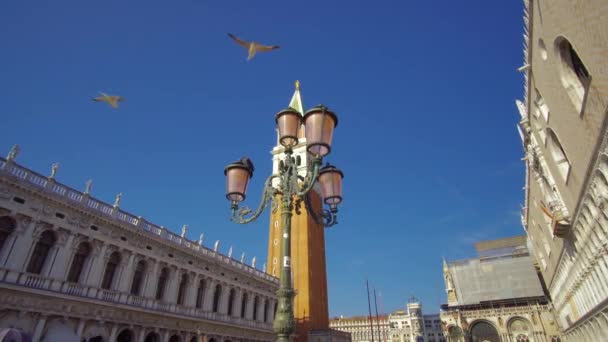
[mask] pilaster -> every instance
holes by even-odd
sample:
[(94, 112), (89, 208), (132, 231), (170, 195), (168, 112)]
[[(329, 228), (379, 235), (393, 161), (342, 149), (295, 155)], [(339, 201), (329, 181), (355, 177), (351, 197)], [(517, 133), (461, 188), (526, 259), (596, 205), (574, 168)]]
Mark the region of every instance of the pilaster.
[(174, 304), (177, 302), (177, 297), (178, 293), (177, 289), (181, 274), (179, 269), (175, 267), (171, 267), (169, 277), (168, 285), (165, 291), (164, 297), (166, 300), (166, 302)]
[(159, 262), (153, 259), (149, 259), (149, 262), (153, 264), (151, 272), (147, 272), (145, 282), (144, 288), (142, 292), (146, 298), (154, 298), (157, 285), (158, 285), (158, 279), (160, 268)]
[(255, 311), (254, 305), (254, 301), (256, 294), (254, 293), (249, 293), (247, 300), (247, 304), (246, 309), (245, 318), (249, 320), (253, 320), (254, 314), (254, 309)]
[(222, 291), (220, 299), (219, 304), (218, 312), (222, 314), (227, 314), (228, 310), (228, 301), (230, 292), (230, 288), (226, 283), (222, 283), (221, 285), (222, 287)]
[(213, 300), (215, 289), (217, 282), (213, 279), (210, 278), (206, 280), (206, 287), (205, 291), (203, 307), (204, 311), (212, 311), (213, 307)]
[(118, 325), (113, 325), (111, 329), (111, 330), (109, 338), (109, 342), (116, 342), (116, 340), (118, 332)]
[(237, 287), (235, 297), (233, 304), (233, 308), (232, 315), (234, 317), (240, 317), (242, 306), (243, 289)]
[(81, 338), (86, 324), (86, 319), (80, 319), (79, 322), (76, 333), (79, 338)]
[(40, 342), (40, 339), (46, 323), (46, 316), (39, 316), (32, 335), (32, 342)]
[(184, 306), (190, 307), (194, 308), (196, 305), (196, 295), (197, 291), (198, 277), (194, 276), (193, 277), (191, 273), (188, 278), (188, 282), (185, 289), (184, 300)]
[(34, 231), (37, 226), (44, 223), (33, 220), (24, 227), (21, 226), (25, 223), (18, 222), (18, 226), (22, 228), (12, 233), (16, 236), (11, 246), (9, 254), (5, 260), (5, 264), (7, 268), (18, 271), (23, 271), (25, 267), (25, 263), (29, 260), (28, 256), (34, 244)]
[(51, 267), (49, 276), (54, 279), (59, 279), (64, 280), (67, 270), (69, 267), (68, 263), (68, 259), (73, 250), (72, 246), (75, 235), (68, 231), (62, 231), (57, 234), (66, 234), (67, 236), (64, 243), (59, 243), (55, 244), (56, 252), (55, 258)]
[(105, 256), (107, 252), (109, 245), (102, 242), (98, 242), (101, 246), (98, 245), (93, 248), (93, 260), (91, 264), (91, 271), (87, 280), (86, 284), (91, 287), (90, 291), (96, 292), (94, 293), (90, 293), (89, 296), (96, 296), (97, 287), (99, 287), (102, 275), (102, 273), (105, 269)]
[(126, 264), (126, 267), (121, 267), (121, 271), (119, 277), (119, 283), (118, 290), (121, 292), (129, 292), (130, 288), (129, 288), (133, 275), (133, 266), (136, 255), (135, 253), (131, 253)]

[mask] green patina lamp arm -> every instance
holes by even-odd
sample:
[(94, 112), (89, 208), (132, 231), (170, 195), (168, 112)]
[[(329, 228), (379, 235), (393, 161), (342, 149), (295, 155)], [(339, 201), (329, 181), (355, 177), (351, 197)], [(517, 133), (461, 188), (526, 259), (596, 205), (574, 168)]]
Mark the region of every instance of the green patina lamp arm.
[(330, 227), (338, 223), (337, 220), (337, 209), (335, 212), (322, 208), (320, 213), (317, 213), (314, 208), (309, 193), (304, 196), (304, 200), (307, 211), (313, 218), (316, 223), (325, 227)]
[(312, 167), (308, 171), (306, 177), (301, 189), (297, 185), (297, 177), (294, 181), (296, 182), (296, 187), (295, 187), (297, 195), (303, 197), (313, 188), (315, 184), (320, 171), (320, 167), (322, 163), (322, 158), (315, 158), (312, 163)]
[(236, 223), (242, 224), (246, 224), (251, 222), (258, 218), (267, 206), (269, 202), (272, 198), (276, 191), (276, 190), (272, 185), (272, 180), (280, 176), (278, 175), (270, 175), (265, 182), (264, 188), (261, 201), (256, 211), (254, 213), (247, 205), (246, 207), (238, 208), (238, 206), (233, 206), (231, 220)]

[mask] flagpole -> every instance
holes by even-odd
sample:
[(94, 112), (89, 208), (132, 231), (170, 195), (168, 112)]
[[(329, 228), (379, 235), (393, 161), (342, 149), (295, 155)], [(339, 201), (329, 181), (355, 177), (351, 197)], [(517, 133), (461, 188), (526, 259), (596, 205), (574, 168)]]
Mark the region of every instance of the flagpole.
[(376, 317), (377, 321), (378, 333), (378, 341), (380, 342), (381, 338), (381, 334), (380, 323), (379, 319), (377, 302), (376, 291), (375, 287), (373, 288), (374, 296), (374, 300)]
[(367, 278), (366, 281), (367, 294), (368, 304), (368, 309), (370, 324), (371, 330), (371, 334), (372, 342), (374, 342), (374, 333), (372, 317), (371, 306), (370, 298), (369, 285)]
[[(378, 293), (380, 305), (380, 313), (382, 314), (384, 313), (383, 308), (382, 296), (381, 292)], [(386, 329), (383, 334), (383, 341), (386, 342)], [(390, 328), (390, 322), (387, 322), (389, 325), (389, 330)], [(388, 315), (387, 317), (387, 321), (388, 321)]]

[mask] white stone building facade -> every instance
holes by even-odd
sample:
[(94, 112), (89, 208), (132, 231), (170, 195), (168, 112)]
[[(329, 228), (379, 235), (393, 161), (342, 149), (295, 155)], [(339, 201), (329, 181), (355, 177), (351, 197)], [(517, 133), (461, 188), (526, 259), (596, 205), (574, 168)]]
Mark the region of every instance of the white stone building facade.
[(389, 341), (390, 341), (389, 332), (389, 325), (387, 316), (383, 315), (376, 318), (376, 316), (372, 316), (371, 322), (369, 316), (363, 316), (343, 317), (330, 319), (330, 328), (336, 330), (349, 333), (353, 342)]
[(278, 288), (278, 279), (220, 252), (185, 238), (186, 229), (179, 235), (120, 209), (120, 195), (112, 206), (89, 195), (89, 188), (83, 193), (55, 181), (56, 165), (48, 178), (15, 163), (18, 149), (14, 148), (6, 159), (0, 158), (0, 328), (17, 328), (31, 335), (34, 341), (135, 342), (182, 342), (273, 341), (272, 323), (277, 301), (275, 293)]
[(330, 327), (333, 329), (350, 333), (353, 342), (369, 342), (373, 341), (382, 342), (444, 342), (443, 333), (439, 314), (423, 315), (421, 304), (415, 300), (411, 300), (407, 305), (406, 310), (398, 310), (388, 315), (383, 315), (378, 317), (372, 316), (371, 322), (369, 316), (341, 317), (330, 320)]
[(422, 306), (417, 300), (412, 299), (407, 304), (406, 311), (400, 310), (392, 313), (388, 316), (390, 328), (390, 342), (445, 342), (440, 319), (439, 314), (424, 315), (422, 312)]
[(525, 0), (524, 62), (520, 69), (524, 74), (524, 97), (516, 103), (521, 116), (519, 128), (525, 152), (526, 170), (525, 199), (522, 212), (522, 223), (533, 246), (533, 253), (539, 265), (564, 341), (608, 341), (608, 133), (607, 129), (608, 107), (608, 10), (608, 2), (601, 0), (557, 0), (553, 1)]

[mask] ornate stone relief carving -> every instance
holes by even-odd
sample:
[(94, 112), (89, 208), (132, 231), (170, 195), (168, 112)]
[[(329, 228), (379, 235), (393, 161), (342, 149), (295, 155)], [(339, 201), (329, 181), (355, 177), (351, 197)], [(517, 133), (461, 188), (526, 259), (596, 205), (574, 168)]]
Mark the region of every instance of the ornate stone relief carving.
[(89, 220), (85, 217), (77, 215), (71, 215), (67, 217), (67, 221), (72, 225), (83, 229), (88, 227), (89, 225)]
[(52, 230), (53, 226), (49, 223), (42, 221), (38, 221), (34, 229), (33, 236), (34, 238), (38, 238), (43, 231), (50, 229)]
[(71, 231), (62, 228), (58, 228), (57, 230), (56, 228), (57, 244), (60, 246), (65, 246), (66, 243), (68, 238), (72, 233)]
[(50, 204), (46, 203), (45, 202), (42, 206), (42, 208), (41, 212), (44, 216), (48, 216), (47, 217), (51, 215), (56, 211)]
[(5, 187), (0, 187), (0, 200), (9, 200), (12, 196), (12, 194), (9, 188)]

